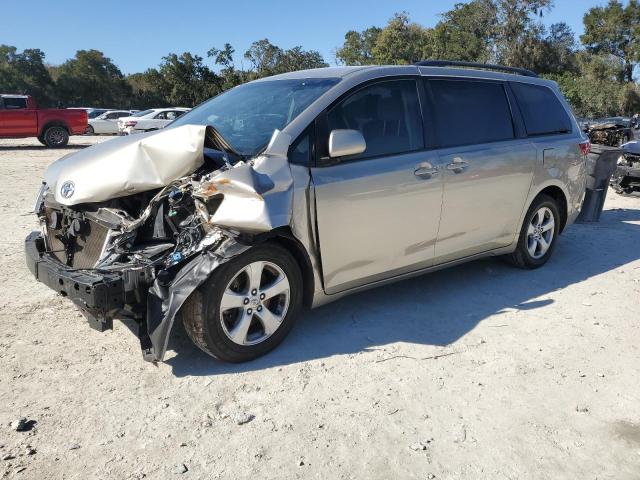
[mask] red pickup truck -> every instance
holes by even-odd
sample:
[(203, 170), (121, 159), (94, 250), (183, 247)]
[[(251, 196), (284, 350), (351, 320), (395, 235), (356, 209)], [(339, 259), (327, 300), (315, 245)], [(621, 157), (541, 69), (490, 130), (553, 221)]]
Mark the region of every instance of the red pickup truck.
[(37, 137), (40, 142), (49, 147), (63, 147), (67, 145), (70, 135), (77, 135), (84, 134), (88, 123), (86, 110), (77, 109), (38, 109), (33, 98), (25, 95), (0, 94), (0, 138), (16, 138)]

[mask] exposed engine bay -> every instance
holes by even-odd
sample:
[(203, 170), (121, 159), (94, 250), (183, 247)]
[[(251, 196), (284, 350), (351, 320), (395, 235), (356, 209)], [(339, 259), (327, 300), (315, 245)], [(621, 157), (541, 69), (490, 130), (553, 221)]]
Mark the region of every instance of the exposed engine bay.
[[(211, 127), (188, 126), (106, 142), (86, 160), (80, 153), (54, 163), (48, 170), (34, 209), (40, 219), (42, 238), (30, 236), (35, 266), (29, 265), (38, 278), (39, 262), (55, 263), (57, 278), (39, 278), (79, 305), (93, 327), (99, 330), (111, 328), (114, 317), (132, 317), (140, 326), (140, 338), (145, 359), (162, 360), (173, 320), (184, 300), (222, 263), (246, 250), (274, 229), (289, 222), (292, 180), (285, 156), (291, 139), (277, 130), (263, 153), (252, 159), (246, 159), (235, 153)], [(184, 169), (193, 170), (184, 176)]]
[(592, 144), (599, 144), (613, 147), (617, 147), (630, 140), (633, 139), (633, 134), (632, 129), (621, 123), (606, 122), (604, 123), (597, 123), (589, 126), (584, 130)]

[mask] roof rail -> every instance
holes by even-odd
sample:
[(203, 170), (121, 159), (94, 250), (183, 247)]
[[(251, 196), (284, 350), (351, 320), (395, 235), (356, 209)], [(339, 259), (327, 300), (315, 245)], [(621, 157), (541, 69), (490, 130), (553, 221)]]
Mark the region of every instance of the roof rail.
[(428, 60), (416, 62), (413, 64), (417, 66), (442, 67), (467, 67), (471, 68), (492, 70), (504, 72), (506, 73), (517, 74), (530, 77), (538, 77), (538, 75), (532, 71), (527, 69), (521, 68), (474, 62), (441, 60)]

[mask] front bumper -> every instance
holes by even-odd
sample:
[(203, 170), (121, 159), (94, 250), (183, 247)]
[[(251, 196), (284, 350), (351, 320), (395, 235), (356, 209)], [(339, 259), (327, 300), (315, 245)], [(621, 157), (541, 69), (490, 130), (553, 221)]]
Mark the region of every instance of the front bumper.
[(50, 258), (46, 251), (44, 240), (40, 232), (35, 231), (25, 238), (25, 249), (27, 266), (36, 279), (50, 288), (73, 301), (85, 314), (91, 327), (100, 331), (112, 328), (114, 316), (125, 308), (125, 283), (121, 273), (99, 273), (94, 271), (73, 269), (65, 266), (55, 260)]

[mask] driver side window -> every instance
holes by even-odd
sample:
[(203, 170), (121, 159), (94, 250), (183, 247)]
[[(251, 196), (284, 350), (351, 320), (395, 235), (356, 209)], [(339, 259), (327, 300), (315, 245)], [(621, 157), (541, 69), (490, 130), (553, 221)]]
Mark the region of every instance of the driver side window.
[(361, 154), (353, 157), (358, 159), (410, 152), (424, 148), (423, 128), (416, 83), (413, 79), (378, 82), (358, 90), (334, 107), (328, 114), (328, 133), (336, 129), (351, 129), (360, 131), (366, 142), (366, 150)]

